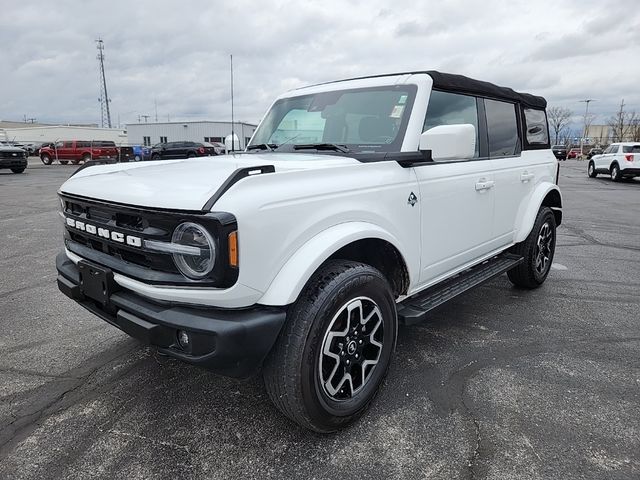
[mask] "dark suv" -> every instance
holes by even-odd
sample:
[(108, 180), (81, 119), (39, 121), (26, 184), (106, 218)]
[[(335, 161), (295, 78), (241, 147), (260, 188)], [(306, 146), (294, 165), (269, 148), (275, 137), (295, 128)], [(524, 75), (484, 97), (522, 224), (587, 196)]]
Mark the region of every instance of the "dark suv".
[(151, 156), (152, 160), (167, 159), (176, 159), (196, 157), (211, 156), (217, 155), (216, 149), (212, 144), (186, 141), (179, 142), (168, 142), (154, 145), (151, 152)]
[(567, 147), (564, 145), (553, 145), (552, 148), (553, 153), (558, 160), (566, 160), (567, 158)]

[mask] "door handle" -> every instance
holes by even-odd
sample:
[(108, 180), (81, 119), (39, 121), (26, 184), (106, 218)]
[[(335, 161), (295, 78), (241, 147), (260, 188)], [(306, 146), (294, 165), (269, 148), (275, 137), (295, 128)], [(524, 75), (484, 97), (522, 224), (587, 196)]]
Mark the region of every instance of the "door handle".
[(527, 172), (529, 171), (525, 171), (521, 174), (520, 179), (521, 181), (526, 183), (527, 182), (531, 180), (535, 177), (535, 174), (531, 173)]
[(488, 190), (492, 188), (493, 187), (495, 182), (484, 178), (481, 178), (475, 185), (475, 190), (478, 191)]

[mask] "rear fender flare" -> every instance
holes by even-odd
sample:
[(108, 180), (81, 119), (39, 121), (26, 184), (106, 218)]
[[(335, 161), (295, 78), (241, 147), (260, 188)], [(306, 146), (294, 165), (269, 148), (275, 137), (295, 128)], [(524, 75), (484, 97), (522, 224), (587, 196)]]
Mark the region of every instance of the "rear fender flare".
[[(519, 243), (525, 240), (531, 231), (535, 222), (536, 217), (540, 208), (547, 197), (551, 192), (556, 192), (559, 199), (559, 205), (554, 202), (549, 206), (553, 209), (561, 212), (562, 198), (559, 188), (553, 183), (546, 182), (537, 186), (532, 195), (524, 214), (520, 216), (520, 220), (517, 226), (514, 242)], [(556, 194), (551, 194), (554, 198)]]

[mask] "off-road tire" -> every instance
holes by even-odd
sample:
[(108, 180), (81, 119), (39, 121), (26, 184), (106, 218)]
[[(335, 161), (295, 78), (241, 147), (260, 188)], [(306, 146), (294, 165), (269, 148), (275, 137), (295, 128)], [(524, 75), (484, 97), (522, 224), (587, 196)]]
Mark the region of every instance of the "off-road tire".
[(21, 167), (17, 168), (11, 168), (11, 171), (16, 174), (19, 174), (24, 172), (26, 168), (27, 167)]
[(51, 165), (53, 161), (50, 155), (46, 154), (44, 154), (40, 156), (42, 163), (46, 165)]
[(617, 163), (613, 163), (610, 170), (611, 180), (615, 182), (619, 182), (623, 179), (622, 178), (619, 165)]
[[(379, 271), (371, 266), (351, 261), (333, 260), (323, 265), (311, 278), (301, 293), (298, 300), (288, 309), (286, 322), (274, 347), (265, 361), (263, 372), (266, 389), (275, 406), (285, 415), (303, 427), (322, 433), (328, 433), (345, 427), (363, 414), (379, 389), (388, 369), (397, 339), (397, 317), (394, 298), (387, 281)], [(352, 388), (352, 396), (344, 401), (331, 398), (321, 380), (320, 356), (324, 359), (322, 346), (339, 312), (363, 298), (372, 299), (379, 308), (383, 328), (378, 362), (359, 391)], [(356, 321), (355, 325), (368, 325)]]
[[(556, 236), (556, 224), (555, 217), (552, 210), (548, 207), (543, 206), (539, 210), (533, 227), (527, 238), (522, 242), (517, 244), (511, 249), (512, 253), (523, 257), (524, 261), (520, 264), (507, 272), (509, 280), (518, 287), (528, 289), (533, 289), (539, 287), (546, 280), (552, 264), (555, 250)], [(539, 252), (539, 238), (545, 225), (547, 225), (551, 233), (551, 240), (549, 256), (543, 271), (538, 271), (536, 262)]]
[(588, 175), (590, 178), (594, 178), (597, 177), (598, 173), (596, 172), (595, 165), (593, 161), (590, 161), (588, 167)]

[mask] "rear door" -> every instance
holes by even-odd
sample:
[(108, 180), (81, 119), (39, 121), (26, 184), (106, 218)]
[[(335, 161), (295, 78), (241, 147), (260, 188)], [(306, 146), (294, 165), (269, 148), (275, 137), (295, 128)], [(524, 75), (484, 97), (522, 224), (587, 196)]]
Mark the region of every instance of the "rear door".
[[(526, 124), (522, 129), (521, 107), (517, 104), (489, 99), (484, 99), (487, 125), (489, 153), (495, 178), (495, 187), (494, 234), (500, 247), (513, 244), (517, 218), (529, 203), (537, 182), (548, 177), (550, 171), (555, 172), (557, 160), (549, 148), (547, 121), (544, 110), (524, 108)], [(527, 150), (522, 150), (525, 140), (526, 135)]]
[(595, 162), (595, 167), (600, 170), (604, 170), (609, 171), (610, 167), (614, 160), (620, 144), (612, 144), (604, 151), (602, 155), (597, 158)]

